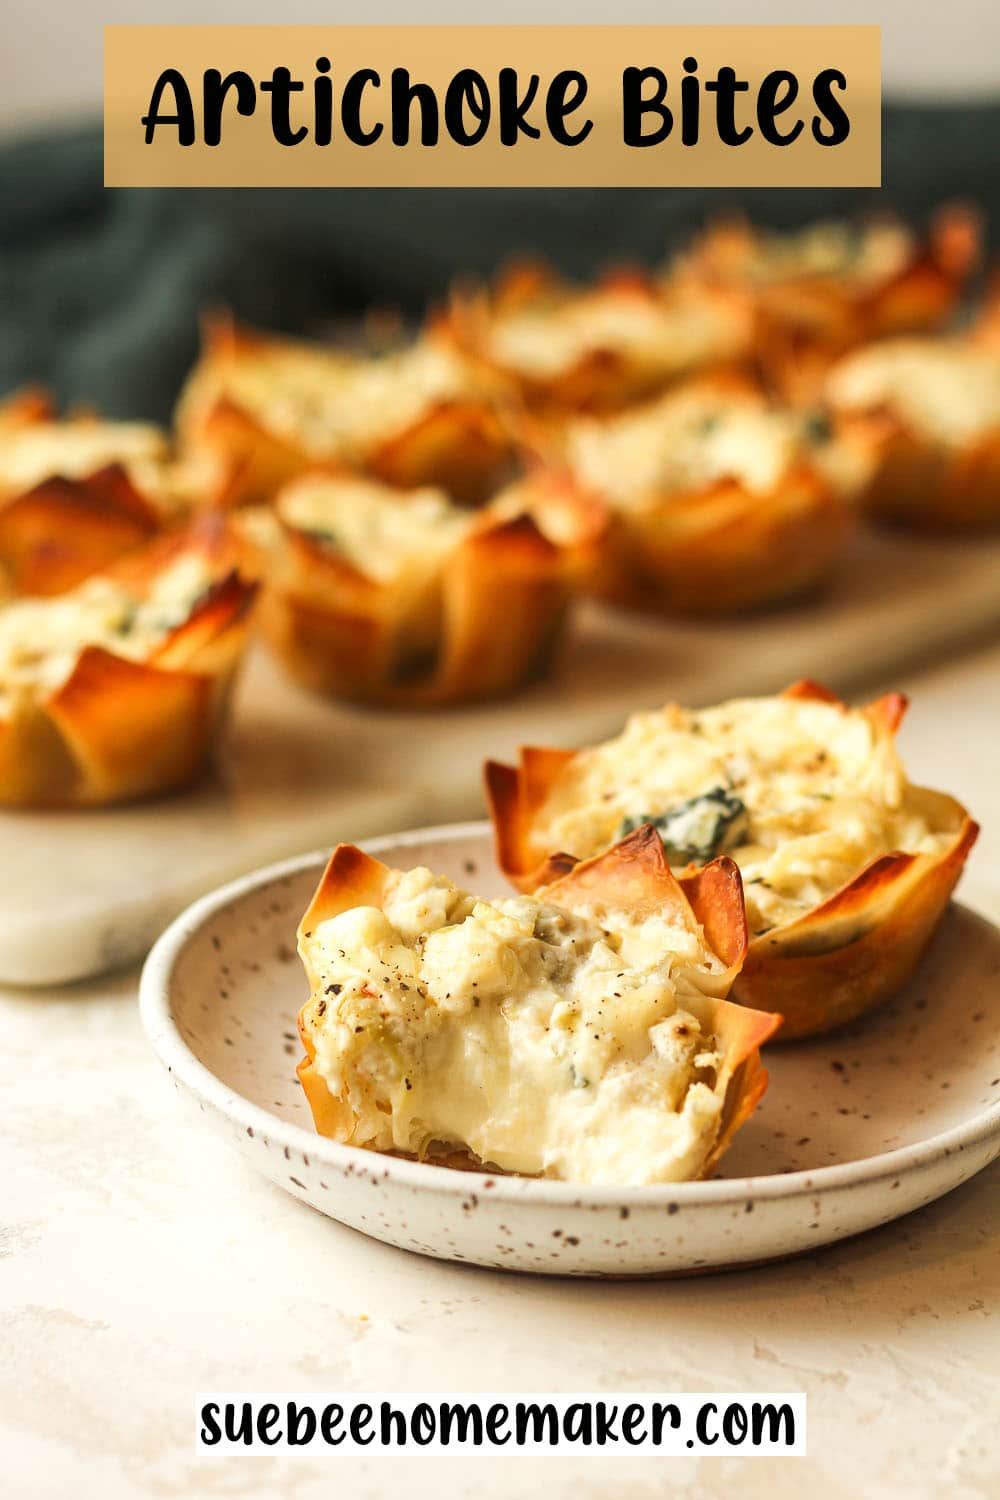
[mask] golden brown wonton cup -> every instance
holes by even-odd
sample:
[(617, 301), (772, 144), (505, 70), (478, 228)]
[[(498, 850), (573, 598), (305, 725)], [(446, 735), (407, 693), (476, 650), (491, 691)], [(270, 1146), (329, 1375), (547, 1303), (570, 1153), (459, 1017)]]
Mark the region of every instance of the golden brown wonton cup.
[[(572, 865), (537, 895), (548, 903), (567, 908), (607, 909), (639, 922), (654, 911), (670, 910), (678, 924), (690, 928), (699, 923), (711, 948), (727, 967), (730, 979), (737, 973), (746, 953), (747, 937), (741, 882), (733, 862), (724, 857), (678, 881), (670, 871), (658, 835), (644, 827), (595, 859)], [(714, 1093), (724, 1101), (719, 1134), (702, 1166), (701, 1177), (711, 1175), (738, 1128), (750, 1117), (767, 1088), (767, 1072), (761, 1065), (759, 1048), (780, 1025), (780, 1016), (760, 1013), (724, 1000), (712, 1000), (708, 1024), (722, 1044), (723, 1061), (715, 1078)], [(319, 982), (309, 963), (307, 937), (319, 923), (359, 905), (382, 907), (390, 869), (354, 846), (341, 844), (334, 852), (299, 927), (299, 945), (312, 990)], [(334, 1097), (314, 1065), (316, 1048), (310, 1032), (307, 1006), (299, 1015), (299, 1034), (306, 1052), (297, 1070), (319, 1134), (350, 1143), (355, 1121), (349, 1102)], [(464, 1168), (484, 1166), (464, 1151), (432, 1155), (437, 1162)]]
[(195, 603), (188, 617), (158, 642), (143, 660), (136, 661), (99, 646), (84, 646), (68, 678), (54, 692), (36, 697), (0, 722), (0, 805), (20, 807), (67, 807), (111, 804), (178, 789), (194, 781), (206, 767), (246, 639), (255, 587), (233, 570), (234, 546), (219, 518), (159, 539), (107, 572), (141, 596), (156, 576), (188, 552), (201, 552), (211, 564), (215, 581)]
[[(834, 572), (858, 526), (854, 495), (836, 485), (807, 448), (767, 492), (751, 490), (739, 477), (723, 477), (686, 491), (652, 492), (641, 506), (620, 503), (594, 483), (590, 492), (608, 506), (608, 539), (597, 568), (587, 582), (593, 592), (622, 607), (646, 611), (719, 616), (794, 598), (826, 582)], [(759, 387), (736, 372), (720, 372), (677, 393), (660, 398), (666, 407), (698, 390), (717, 392), (722, 399), (765, 401)], [(552, 463), (565, 462), (567, 427), (556, 424), (522, 424), (522, 439)], [(629, 422), (657, 411), (655, 400), (609, 422)]]
[(750, 271), (761, 244), (762, 234), (743, 218), (719, 219), (704, 232), (684, 261), (680, 277), (743, 292), (753, 303), (756, 328), (754, 340), (758, 364), (772, 383), (792, 399), (812, 400), (831, 362), (847, 350), (872, 339), (937, 328), (953, 314), (980, 256), (981, 224), (976, 212), (956, 203), (939, 209), (925, 238), (915, 236), (904, 263), (882, 277), (852, 276), (849, 272), (802, 274), (755, 281)]
[[(824, 1032), (860, 1016), (892, 996), (909, 979), (941, 919), (979, 830), (964, 808), (948, 795), (913, 787), (932, 827), (951, 837), (937, 854), (888, 853), (871, 861), (837, 892), (800, 918), (751, 939), (732, 997), (759, 1010), (779, 1012), (784, 1018), (781, 1041)], [(577, 752), (524, 747), (517, 768), (489, 760), (484, 771), (500, 869), (519, 889), (530, 893), (551, 880), (554, 872), (572, 867), (574, 856), (541, 849), (533, 834), (535, 819), (560, 774)], [(866, 707), (878, 735), (893, 738), (907, 706), (900, 694), (890, 694)], [(786, 696), (811, 697), (837, 703), (836, 695), (808, 680), (786, 689)]]
[[(528, 408), (544, 412), (614, 411), (693, 374), (710, 369), (741, 366), (749, 355), (751, 327), (744, 300), (721, 290), (686, 287), (679, 294), (664, 287), (642, 271), (630, 269), (606, 273), (584, 288), (563, 281), (541, 261), (523, 260), (500, 273), (490, 288), (458, 288), (453, 292), (448, 313), (437, 326), (483, 368), (516, 386)], [(503, 317), (523, 312), (558, 313), (562, 308), (581, 310), (607, 296), (623, 295), (658, 318), (673, 296), (709, 307), (727, 334), (707, 336), (704, 350), (680, 361), (668, 346), (657, 354), (634, 347), (593, 344), (557, 371), (534, 374), (500, 360), (490, 349), (490, 334)]]
[[(14, 592), (47, 596), (62, 592), (152, 537), (164, 522), (164, 510), (158, 496), (141, 492), (124, 462), (104, 465), (81, 477), (66, 477), (55, 472), (26, 489), (11, 490), (0, 474), (0, 575)], [(54, 420), (56, 413), (47, 394), (29, 390), (0, 404), (0, 456), (8, 438)], [(100, 425), (98, 417), (79, 415), (66, 419), (65, 427), (83, 432)]]
[(958, 531), (1000, 526), (1000, 426), (959, 446), (945, 446), (910, 426), (898, 413), (884, 406), (876, 410), (847, 412), (837, 417), (838, 433), (864, 456), (870, 475), (858, 499), (866, 515), (895, 525)]
[(840, 439), (860, 455), (867, 478), (858, 498), (861, 509), (869, 515), (894, 524), (960, 530), (1000, 525), (1000, 417), (988, 428), (957, 442), (945, 442), (908, 419), (897, 403), (877, 400), (855, 401), (837, 387), (841, 371), (890, 351), (919, 360), (924, 349), (931, 358), (954, 354), (955, 358), (986, 361), (985, 380), (995, 380), (1000, 364), (1000, 282), (995, 282), (976, 323), (968, 332), (939, 341), (925, 340), (879, 346), (850, 355), (830, 372), (826, 396)]
[(598, 590), (615, 603), (643, 610), (665, 610), (697, 615), (721, 615), (797, 597), (827, 580), (838, 564), (856, 525), (853, 509), (816, 468), (806, 463), (787, 471), (777, 487), (767, 494), (752, 493), (737, 479), (723, 479), (699, 491), (665, 497), (661, 504), (641, 512), (615, 511), (608, 557)]
[(278, 511), (276, 542), (258, 554), (258, 568), (264, 579), (259, 621), (266, 639), (293, 676), (309, 688), (329, 695), (393, 707), (420, 707), (488, 699), (510, 693), (543, 666), (562, 623), (577, 578), (592, 571), (607, 522), (603, 509), (559, 476), (540, 471), (517, 488), (525, 504), (514, 514), (485, 507), (418, 591), (383, 581), (307, 532), (294, 528)]
[[(177, 409), (177, 425), (184, 450), (210, 462), (216, 474), (211, 499), (223, 507), (270, 503), (285, 483), (325, 463), (348, 462), (385, 481), (404, 488), (436, 483), (470, 504), (478, 501), (511, 459), (511, 439), (502, 411), (506, 393), (470, 377), (468, 392), (429, 403), (419, 416), (395, 425), (389, 412), (384, 433), (365, 441), (363, 452), (345, 452), (342, 440), (331, 433), (328, 447), (299, 438), (291, 430), (277, 431), (259, 411), (240, 404), (225, 388), (230, 372), (242, 362), (268, 361), (277, 355), (288, 369), (300, 358), (305, 366), (325, 360), (332, 379), (347, 378), (362, 365), (361, 357), (239, 327), (227, 316), (205, 321), (201, 358), (188, 380)], [(281, 382), (277, 376), (275, 398), (281, 404)]]

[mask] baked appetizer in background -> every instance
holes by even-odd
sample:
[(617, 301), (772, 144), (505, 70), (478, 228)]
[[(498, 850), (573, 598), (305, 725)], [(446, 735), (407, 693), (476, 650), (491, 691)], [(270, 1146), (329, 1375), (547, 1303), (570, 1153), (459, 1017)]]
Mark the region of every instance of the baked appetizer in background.
[(226, 318), (207, 323), (202, 355), (181, 396), (176, 422), (184, 451), (210, 461), (216, 469), (215, 502), (225, 505), (268, 503), (285, 483), (310, 469), (330, 463), (350, 466), (402, 487), (439, 483), (462, 500), (478, 501), (510, 460), (511, 443), (501, 409), (506, 393), (493, 378), (488, 380), (446, 341), (427, 335), (395, 353), (366, 357), (239, 328)]
[(563, 477), (540, 472), (508, 486), (478, 512), (459, 506), (436, 487), (403, 492), (360, 476), (334, 473), (306, 475), (280, 492), (273, 512), (249, 512), (243, 524), (257, 546), (257, 569), (264, 580), (259, 620), (263, 633), (291, 673), (306, 686), (328, 694), (388, 705), (429, 705), (483, 699), (511, 692), (543, 664), (561, 623), (576, 576), (592, 571), (606, 522), (603, 507), (576, 492)]
[(14, 592), (47, 595), (64, 591), (146, 541), (182, 510), (186, 499), (182, 473), (172, 459), (165, 434), (155, 425), (136, 422), (110, 422), (85, 413), (59, 419), (47, 395), (31, 390), (0, 403), (0, 576)]
[(755, 343), (758, 360), (769, 377), (788, 395), (810, 398), (833, 357), (870, 339), (940, 327), (954, 312), (980, 256), (981, 226), (973, 209), (953, 204), (938, 211), (924, 239), (898, 220), (887, 218), (863, 224), (833, 220), (783, 232), (754, 227), (744, 219), (724, 219), (710, 225), (678, 263), (677, 279), (743, 293), (753, 304), (756, 324)]
[(517, 768), (489, 762), (485, 775), (501, 868), (519, 888), (531, 892), (576, 859), (588, 860), (645, 822), (658, 830), (671, 866), (681, 872), (727, 853), (741, 869), (751, 942), (732, 994), (743, 1003), (783, 1014), (782, 1040), (819, 1032), (853, 1019), (893, 995), (910, 977), (950, 898), (979, 829), (954, 798), (909, 784), (893, 743), (906, 704), (898, 694), (854, 710), (818, 685), (804, 681), (776, 697), (738, 700), (695, 712), (675, 705), (633, 716), (620, 737), (587, 750), (524, 749)]
[(854, 352), (834, 367), (827, 382), (826, 397), (840, 433), (864, 455), (870, 476), (862, 491), (861, 504), (870, 515), (897, 523), (961, 528), (1000, 523), (1000, 346), (972, 335), (959, 338), (888, 340)]
[(233, 546), (219, 517), (159, 540), (59, 597), (16, 601), (0, 608), (0, 805), (28, 807), (58, 807), (112, 803), (176, 789), (192, 782), (205, 767), (245, 641), (254, 587), (233, 571)]
[(772, 406), (760, 392), (742, 381), (707, 380), (668, 393), (646, 404), (607, 419), (579, 418), (565, 426), (560, 441), (561, 458), (580, 487), (604, 499), (611, 513), (611, 535), (597, 589), (618, 603), (641, 608), (664, 608), (700, 614), (729, 612), (796, 595), (830, 576), (856, 524), (848, 474), (840, 475), (838, 451), (821, 428), (788, 409)]
[(622, 1185), (678, 1181), (708, 1176), (767, 1086), (757, 1050), (779, 1023), (724, 999), (747, 942), (738, 875), (726, 859), (708, 866), (683, 890), (669, 871), (659, 839), (647, 828), (532, 897), (482, 901), (427, 870), (393, 871), (351, 845), (337, 848), (299, 928), (299, 949), (311, 988), (298, 1025), (307, 1054), (298, 1071), (319, 1133), (350, 1145), (508, 1172), (593, 1184)]
[(455, 290), (444, 326), (457, 345), (482, 366), (514, 384), (530, 408), (610, 411), (704, 370), (737, 364), (749, 356), (751, 324), (743, 300), (727, 293), (699, 287), (666, 289), (638, 271), (609, 274), (584, 287), (562, 281), (541, 264), (524, 262), (502, 274), (491, 289)]

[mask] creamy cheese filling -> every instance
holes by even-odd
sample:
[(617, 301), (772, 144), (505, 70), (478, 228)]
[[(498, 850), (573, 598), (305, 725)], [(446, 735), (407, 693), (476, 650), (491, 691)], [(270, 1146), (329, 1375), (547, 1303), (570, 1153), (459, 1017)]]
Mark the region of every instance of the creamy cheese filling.
[[(938, 853), (954, 835), (931, 827), (889, 740), (877, 735), (866, 714), (824, 702), (777, 698), (738, 700), (698, 712), (674, 706), (633, 716), (619, 738), (579, 753), (561, 773), (534, 819), (531, 836), (538, 850), (568, 852), (585, 859), (611, 845), (629, 828), (649, 819), (658, 820), (671, 863), (678, 867), (726, 852), (739, 864), (744, 881), (750, 930), (755, 934), (793, 920), (833, 894), (874, 857), (893, 851)], [(730, 803), (742, 803), (743, 817)]]
[(48, 598), (18, 600), (0, 607), (0, 718), (8, 718), (57, 690), (69, 678), (81, 651), (88, 645), (100, 646), (130, 660), (143, 661), (163, 639), (187, 619), (196, 600), (214, 580), (206, 558), (188, 553), (158, 574), (141, 596), (118, 580), (103, 576), (91, 578), (72, 591)]
[(820, 221), (796, 231), (781, 232), (755, 231), (748, 252), (739, 267), (750, 281), (765, 284), (800, 278), (838, 278), (864, 284), (875, 284), (892, 278), (903, 270), (913, 253), (913, 236), (904, 226), (891, 223), (876, 224), (859, 229), (847, 221)]
[(279, 501), (278, 512), (288, 524), (312, 536), (370, 578), (388, 584), (416, 571), (433, 573), (474, 525), (474, 513), (456, 506), (443, 491), (431, 486), (401, 493), (379, 483), (351, 477), (339, 478), (309, 477), (286, 489)]
[(270, 431), (304, 446), (317, 458), (337, 456), (361, 462), (373, 444), (412, 425), (437, 404), (475, 395), (468, 368), (458, 355), (444, 345), (422, 339), (400, 352), (368, 359), (303, 347), (267, 349), (242, 353), (219, 370), (220, 392), (257, 417)]
[(170, 490), (167, 477), (168, 447), (163, 433), (154, 425), (138, 423), (72, 422), (47, 421), (14, 427), (0, 435), (0, 496), (21, 494), (52, 478), (84, 479), (113, 464), (121, 464), (140, 493), (155, 498), (168, 499)]
[(754, 494), (766, 494), (778, 487), (783, 476), (811, 450), (802, 418), (752, 398), (700, 388), (669, 394), (639, 409), (607, 421), (580, 419), (569, 427), (566, 440), (568, 462), (582, 484), (598, 491), (620, 507), (637, 510), (653, 507), (669, 497), (699, 491), (727, 478), (738, 481)]
[(709, 298), (656, 299), (624, 289), (614, 288), (531, 305), (497, 316), (486, 339), (486, 353), (502, 367), (534, 379), (555, 378), (594, 352), (607, 350), (622, 353), (653, 369), (670, 374), (732, 357), (739, 349), (742, 331), (728, 311)]
[(358, 907), (323, 922), (299, 940), (314, 990), (302, 1021), (316, 1049), (315, 1066), (334, 1096), (348, 1104), (356, 1120), (348, 1138), (354, 1145), (424, 1155), (434, 1144), (469, 1149), (480, 1161), (510, 1171), (592, 1183), (643, 1183), (696, 1177), (718, 1137), (722, 1100), (713, 1090), (721, 1060), (711, 1026), (711, 1002), (729, 983), (699, 934), (654, 915), (637, 924), (606, 910), (569, 911), (523, 897), (486, 903), (425, 869), (393, 873), (382, 908)]
[(845, 359), (829, 376), (828, 397), (835, 407), (849, 411), (886, 407), (895, 412), (908, 427), (946, 446), (959, 446), (1000, 429), (1000, 352), (963, 341), (906, 339), (877, 344)]

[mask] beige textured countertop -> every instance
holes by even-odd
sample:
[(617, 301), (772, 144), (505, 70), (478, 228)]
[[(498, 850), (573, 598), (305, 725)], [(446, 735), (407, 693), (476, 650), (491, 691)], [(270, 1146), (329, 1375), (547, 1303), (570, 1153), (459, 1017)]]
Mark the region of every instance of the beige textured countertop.
[[(130, 974), (52, 992), (0, 993), (0, 1474), (11, 1497), (292, 1497), (475, 1496), (630, 1497), (850, 1500), (890, 1497), (989, 1500), (1000, 1494), (1000, 1336), (1000, 1162), (942, 1201), (883, 1230), (780, 1267), (671, 1283), (602, 1284), (509, 1277), (417, 1258), (365, 1239), (313, 1213), (245, 1169), (176, 1095), (143, 1041)], [(808, 1393), (810, 1456), (807, 1460), (630, 1459), (624, 1471), (612, 1458), (536, 1460), (269, 1457), (205, 1463), (193, 1451), (195, 1392), (205, 1390), (470, 1390), (801, 1390)], [(1000, 922), (1000, 646), (946, 664), (903, 683), (915, 698), (902, 745), (913, 778), (946, 786), (969, 804), (985, 826), (962, 890), (964, 900)]]

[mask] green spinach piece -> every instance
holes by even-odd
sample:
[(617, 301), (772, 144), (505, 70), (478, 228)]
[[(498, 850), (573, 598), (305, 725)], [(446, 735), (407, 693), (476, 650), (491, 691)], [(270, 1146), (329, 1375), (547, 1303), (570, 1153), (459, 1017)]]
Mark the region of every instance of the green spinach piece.
[(617, 831), (618, 840), (625, 837), (644, 824), (651, 824), (660, 835), (669, 860), (673, 865), (694, 862), (703, 865), (725, 849), (734, 847), (745, 839), (748, 828), (747, 810), (740, 797), (720, 786), (656, 815), (648, 814), (625, 818)]

